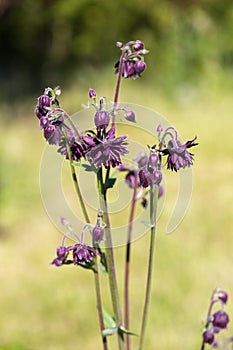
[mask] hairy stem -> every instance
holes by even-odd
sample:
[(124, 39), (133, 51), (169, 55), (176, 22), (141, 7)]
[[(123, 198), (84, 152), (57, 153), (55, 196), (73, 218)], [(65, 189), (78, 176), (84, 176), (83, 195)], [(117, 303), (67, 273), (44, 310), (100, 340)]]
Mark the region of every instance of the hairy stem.
[(139, 350), (142, 350), (144, 345), (145, 339), (145, 334), (148, 317), (149, 306), (151, 290), (152, 282), (153, 264), (155, 249), (156, 224), (157, 213), (158, 191), (158, 186), (154, 185), (151, 185), (150, 190), (150, 228), (151, 226), (150, 233), (150, 244), (149, 257), (148, 266), (147, 279), (146, 292), (144, 304), (143, 315), (141, 329), (139, 345)]

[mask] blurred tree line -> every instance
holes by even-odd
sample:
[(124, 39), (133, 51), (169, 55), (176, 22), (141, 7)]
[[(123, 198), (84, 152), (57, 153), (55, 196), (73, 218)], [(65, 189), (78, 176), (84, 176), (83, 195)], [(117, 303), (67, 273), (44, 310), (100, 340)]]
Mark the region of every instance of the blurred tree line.
[(198, 79), (206, 69), (214, 72), (219, 70), (232, 71), (233, 63), (233, 0), (165, 0), (161, 1), (151, 0), (117, 0), (113, 1), (93, 0), (0, 0), (0, 80), (2, 97), (17, 96), (21, 93), (39, 91), (47, 84), (53, 85), (61, 81), (69, 80), (77, 69), (81, 71), (86, 67), (100, 69), (110, 62), (114, 62), (119, 53), (115, 45), (116, 40), (124, 42), (134, 39), (140, 39), (145, 42), (146, 46), (152, 52), (147, 58), (151, 70), (155, 69), (155, 76), (164, 86), (177, 84)]

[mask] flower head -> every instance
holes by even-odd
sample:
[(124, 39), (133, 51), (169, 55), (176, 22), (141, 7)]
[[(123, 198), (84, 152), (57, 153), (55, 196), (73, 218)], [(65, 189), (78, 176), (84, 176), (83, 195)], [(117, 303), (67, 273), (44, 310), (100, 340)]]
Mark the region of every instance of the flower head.
[(129, 151), (124, 147), (128, 144), (125, 140), (128, 136), (122, 136), (115, 138), (115, 129), (113, 126), (109, 131), (105, 133), (99, 139), (94, 133), (94, 137), (90, 135), (84, 139), (86, 143), (87, 147), (87, 151), (85, 153), (86, 157), (93, 166), (97, 169), (104, 165), (106, 169), (110, 166), (115, 167), (121, 164), (121, 156), (124, 156)]
[(122, 53), (121, 60), (116, 63), (115, 65), (116, 71), (115, 69), (115, 74), (116, 74), (120, 73), (123, 78), (128, 78), (132, 77), (134, 79), (141, 76), (141, 72), (142, 74), (145, 70), (146, 68), (146, 64), (144, 61), (144, 55), (148, 53), (149, 51), (145, 49), (144, 43), (139, 40), (135, 40), (137, 41), (131, 41), (125, 44), (125, 45), (117, 43), (117, 45), (122, 51)]
[(205, 343), (212, 344), (214, 341), (214, 332), (211, 330), (206, 330), (203, 334), (203, 342)]
[(213, 314), (213, 326), (221, 329), (225, 329), (226, 328), (229, 321), (229, 317), (227, 313), (221, 309)]
[[(160, 149), (160, 155), (167, 155), (167, 168), (175, 171), (176, 172), (181, 168), (190, 167), (193, 163), (193, 154), (188, 151), (187, 149), (199, 144), (195, 142), (196, 137), (189, 141), (184, 144), (178, 139), (177, 131), (172, 127), (168, 127), (164, 132), (160, 140), (160, 146), (164, 146), (165, 138), (168, 137), (170, 138), (166, 147), (168, 148)], [(157, 129), (160, 138), (161, 130), (161, 125)]]

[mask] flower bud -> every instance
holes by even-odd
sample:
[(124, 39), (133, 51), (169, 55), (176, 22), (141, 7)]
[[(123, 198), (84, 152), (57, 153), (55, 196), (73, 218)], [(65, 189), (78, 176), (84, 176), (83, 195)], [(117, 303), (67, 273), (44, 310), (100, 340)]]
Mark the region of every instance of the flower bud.
[(48, 123), (49, 119), (48, 121), (48, 117), (41, 117), (40, 120), (40, 128), (43, 129), (45, 128)]
[(99, 243), (101, 241), (105, 240), (104, 235), (104, 228), (101, 226), (95, 226), (92, 232), (93, 239), (94, 243)]
[(150, 175), (148, 171), (149, 170), (143, 169), (142, 168), (139, 172), (139, 177), (141, 185), (143, 188), (147, 188), (149, 185)]
[(222, 310), (218, 310), (220, 311), (215, 312), (213, 316), (213, 326), (221, 329), (225, 329), (226, 328), (229, 321), (229, 317), (227, 313), (224, 311)]
[(153, 173), (154, 182), (157, 186), (158, 185), (161, 183), (162, 179), (162, 172), (158, 170), (155, 170)]
[(126, 61), (123, 65), (123, 68), (122, 75), (124, 78), (128, 78), (134, 75), (135, 73), (135, 65), (134, 63), (130, 61)]
[(163, 128), (161, 124), (160, 123), (157, 127), (156, 131), (159, 133), (161, 133), (163, 130)]
[(44, 95), (40, 96), (38, 99), (38, 103), (41, 108), (48, 107), (50, 107), (51, 103), (51, 99), (48, 97), (50, 96)]
[(105, 111), (99, 111), (97, 112), (96, 112), (94, 120), (95, 122), (96, 128), (97, 126), (97, 131), (100, 131), (102, 129), (106, 130), (110, 121), (109, 113)]
[(53, 125), (49, 125), (45, 127), (44, 130), (44, 136), (47, 142), (48, 140), (50, 144), (51, 139), (50, 139), (52, 135), (54, 137), (55, 130), (55, 126)]
[(35, 113), (38, 118), (39, 119), (40, 119), (44, 116), (46, 115), (47, 111), (45, 111), (38, 105), (37, 104), (35, 111)]
[(89, 90), (89, 98), (96, 98), (97, 95), (96, 94), (95, 90), (91, 88)]
[(221, 290), (218, 292), (218, 299), (220, 300), (225, 304), (226, 304), (228, 299), (228, 295), (225, 291)]
[(153, 168), (155, 168), (157, 164), (158, 160), (158, 155), (155, 153), (151, 153), (149, 157), (149, 166)]
[(136, 51), (143, 50), (144, 49), (144, 45), (142, 41), (138, 40), (136, 40), (133, 46), (134, 50)]
[(146, 69), (146, 63), (143, 61), (139, 61), (135, 63), (135, 66), (134, 66), (137, 73), (140, 74)]
[(203, 339), (204, 343), (212, 344), (214, 341), (214, 335), (213, 331), (209, 330), (206, 330), (203, 334)]
[(129, 110), (127, 111), (126, 111), (125, 115), (125, 119), (131, 122), (134, 122), (135, 124), (136, 120), (135, 117), (135, 113), (133, 111)]
[(67, 254), (67, 248), (65, 246), (61, 246), (57, 248), (57, 257), (60, 259), (65, 258)]

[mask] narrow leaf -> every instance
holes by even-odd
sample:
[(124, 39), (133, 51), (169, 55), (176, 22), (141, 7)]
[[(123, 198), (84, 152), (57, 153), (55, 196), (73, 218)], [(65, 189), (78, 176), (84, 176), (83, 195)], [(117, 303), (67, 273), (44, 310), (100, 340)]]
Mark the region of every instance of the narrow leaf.
[(116, 324), (113, 316), (108, 313), (104, 308), (103, 310), (104, 323), (107, 327), (111, 328), (115, 328), (116, 326)]

